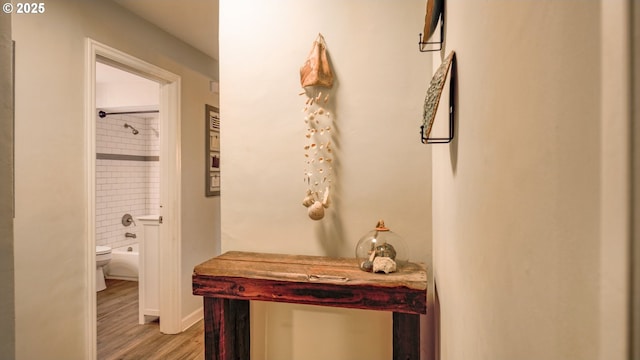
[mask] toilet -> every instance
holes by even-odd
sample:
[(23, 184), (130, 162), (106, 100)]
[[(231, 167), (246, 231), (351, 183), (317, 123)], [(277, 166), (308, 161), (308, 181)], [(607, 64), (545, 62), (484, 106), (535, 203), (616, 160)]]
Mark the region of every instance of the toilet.
[(103, 267), (107, 265), (111, 260), (111, 255), (112, 249), (107, 246), (96, 246), (96, 292), (106, 289), (106, 285), (105, 280), (104, 271)]

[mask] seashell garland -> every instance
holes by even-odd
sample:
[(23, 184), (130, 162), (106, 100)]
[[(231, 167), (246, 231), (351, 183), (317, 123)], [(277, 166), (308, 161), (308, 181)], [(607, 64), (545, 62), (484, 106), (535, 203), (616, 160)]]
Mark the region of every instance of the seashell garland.
[(324, 218), (325, 210), (331, 205), (330, 192), (333, 170), (333, 153), (332, 138), (333, 118), (325, 106), (329, 103), (330, 93), (324, 93), (313, 87), (308, 87), (298, 95), (305, 95), (304, 122), (307, 127), (305, 134), (304, 155), (305, 164), (304, 175), (304, 181), (308, 187), (306, 194), (302, 201), (303, 206), (308, 207), (308, 216), (315, 221)]
[(330, 199), (329, 195), (330, 191), (328, 187), (325, 190), (323, 199), (322, 204), (324, 208), (328, 208), (330, 204)]
[(307, 190), (307, 195), (303, 200), (302, 204), (304, 205), (302, 206), (308, 207), (314, 204), (315, 200), (311, 191), (312, 190)]
[(313, 220), (319, 220), (323, 218), (325, 213), (324, 207), (320, 201), (315, 201), (308, 209), (308, 216)]

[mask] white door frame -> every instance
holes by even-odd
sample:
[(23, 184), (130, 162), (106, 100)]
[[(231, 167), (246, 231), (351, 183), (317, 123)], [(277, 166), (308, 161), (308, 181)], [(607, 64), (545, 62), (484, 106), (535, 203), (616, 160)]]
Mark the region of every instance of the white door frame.
[(96, 359), (97, 325), (97, 317), (95, 283), (96, 274), (95, 257), (96, 240), (95, 236), (96, 176), (96, 115), (95, 90), (96, 60), (101, 61), (160, 83), (160, 111), (159, 115), (160, 139), (160, 204), (159, 215), (163, 217), (160, 229), (160, 282), (159, 286), (160, 298), (159, 306), (162, 319), (160, 323), (160, 331), (168, 334), (181, 333), (181, 299), (180, 295), (181, 283), (181, 163), (180, 104), (181, 78), (177, 75), (91, 39), (86, 38), (85, 79), (86, 181), (87, 206), (86, 221), (86, 266), (87, 270), (86, 290), (86, 339), (87, 359)]

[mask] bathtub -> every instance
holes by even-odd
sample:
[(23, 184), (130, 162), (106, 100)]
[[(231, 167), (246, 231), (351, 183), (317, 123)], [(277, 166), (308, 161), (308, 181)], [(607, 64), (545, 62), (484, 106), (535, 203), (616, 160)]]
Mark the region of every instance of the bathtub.
[(107, 267), (105, 276), (109, 279), (116, 279), (123, 280), (138, 281), (139, 267), (139, 256), (138, 243), (130, 245), (112, 249), (112, 257), (110, 262)]

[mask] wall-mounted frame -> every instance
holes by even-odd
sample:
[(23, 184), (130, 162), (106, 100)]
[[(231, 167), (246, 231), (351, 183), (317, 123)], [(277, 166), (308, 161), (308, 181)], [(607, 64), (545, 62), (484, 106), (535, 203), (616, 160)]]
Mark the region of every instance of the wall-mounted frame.
[(220, 171), (220, 152), (218, 151), (211, 151), (210, 153), (209, 166), (209, 171)]
[(219, 108), (207, 104), (205, 107), (205, 196), (220, 196), (220, 181), (221, 177), (220, 164), (220, 119)]
[[(427, 94), (425, 98), (423, 116), (423, 123), (420, 127), (421, 141), (424, 144), (438, 144), (449, 143), (454, 139), (455, 117), (455, 101), (457, 81), (457, 75), (456, 54), (452, 50), (440, 66), (432, 78)], [(449, 85), (448, 98), (449, 102), (448, 111), (448, 122), (445, 133), (436, 134), (432, 131), (442, 92), (449, 74)]]
[(218, 171), (213, 171), (211, 172), (210, 173), (210, 182), (209, 189), (212, 193), (217, 191), (219, 196), (220, 188), (220, 172)]

